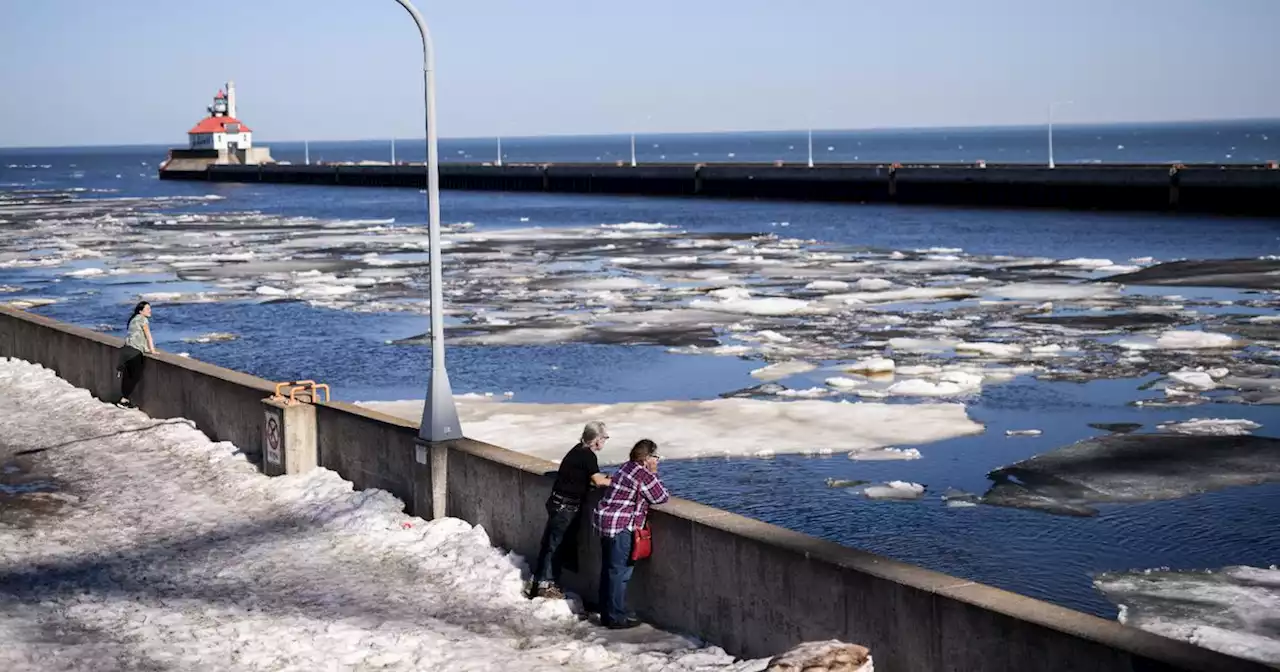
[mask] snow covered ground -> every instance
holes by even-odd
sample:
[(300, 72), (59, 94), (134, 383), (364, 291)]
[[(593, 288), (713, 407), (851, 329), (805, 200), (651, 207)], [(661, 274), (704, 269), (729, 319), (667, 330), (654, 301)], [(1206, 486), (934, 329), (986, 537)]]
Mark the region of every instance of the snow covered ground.
[[(484, 530), (453, 518), (429, 522), (403, 515), (401, 504), (383, 490), (357, 492), (330, 470), (273, 479), (262, 476), (227, 443), (214, 443), (184, 420), (159, 420), (99, 402), (39, 366), (0, 358), (0, 461), (29, 460), (61, 485), (53, 511), (30, 515), (22, 524), (0, 527), (0, 671), (140, 669), (223, 670), (437, 669), (460, 670), (762, 670), (767, 661), (736, 661), (722, 650), (688, 638), (643, 627), (620, 633), (579, 620), (566, 601), (526, 600), (521, 593), (524, 559), (492, 547)], [(21, 507), (20, 497), (0, 500), (0, 506)]]

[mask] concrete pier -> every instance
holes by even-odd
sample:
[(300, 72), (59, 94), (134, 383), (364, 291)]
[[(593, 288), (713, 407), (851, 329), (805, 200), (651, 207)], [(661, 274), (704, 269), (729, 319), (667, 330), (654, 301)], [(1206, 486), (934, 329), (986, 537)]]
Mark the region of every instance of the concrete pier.
[[(1038, 207), (1076, 209), (1170, 211), (1280, 216), (1280, 169), (1259, 165), (1116, 165), (1063, 166), (936, 164), (931, 165), (827, 164), (817, 166), (754, 164), (644, 164), (636, 166), (599, 164), (525, 164), (491, 165), (448, 163), (439, 166), (442, 189), (771, 199), (882, 203)], [(160, 169), (161, 179), (264, 183), (425, 188), (425, 174), (422, 165), (196, 165), (172, 160)]]
[[(669, 629), (694, 634), (745, 658), (772, 656), (805, 641), (836, 639), (868, 645), (881, 672), (912, 672), (986, 670), (1053, 672), (1262, 672), (1275, 669), (1027, 597), (851, 548), (677, 497), (652, 513), (655, 555), (637, 568), (628, 600), (642, 618)], [(316, 402), (314, 406), (318, 465), (336, 472), (359, 489), (380, 488), (398, 497), (412, 514), (427, 518), (449, 515), (483, 527), (493, 543), (532, 558), (538, 550), (555, 463), (465, 438), (442, 446), (439, 458), (418, 453), (416, 424), (341, 402)], [(212, 439), (230, 441), (260, 461), (270, 446), (261, 399), (275, 390), (272, 382), (161, 351), (149, 354), (136, 401), (151, 418), (188, 417)], [(114, 398), (120, 339), (0, 305), (0, 357), (14, 357), (41, 364), (100, 398)], [(599, 545), (586, 543), (582, 572), (565, 575), (567, 587), (584, 595), (594, 594)]]

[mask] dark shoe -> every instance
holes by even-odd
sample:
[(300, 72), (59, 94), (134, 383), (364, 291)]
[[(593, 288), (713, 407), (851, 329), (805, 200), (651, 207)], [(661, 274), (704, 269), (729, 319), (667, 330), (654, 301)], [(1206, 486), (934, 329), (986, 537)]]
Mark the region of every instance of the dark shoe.
[(634, 628), (642, 624), (643, 622), (637, 619), (629, 618), (620, 622), (610, 622), (604, 623), (604, 627), (613, 630), (621, 630)]
[(137, 407), (133, 402), (126, 398), (123, 398), (116, 403), (120, 407), (130, 409), (136, 409)]
[(565, 599), (565, 594), (557, 584), (550, 583), (539, 586), (538, 592), (538, 596), (549, 599)]

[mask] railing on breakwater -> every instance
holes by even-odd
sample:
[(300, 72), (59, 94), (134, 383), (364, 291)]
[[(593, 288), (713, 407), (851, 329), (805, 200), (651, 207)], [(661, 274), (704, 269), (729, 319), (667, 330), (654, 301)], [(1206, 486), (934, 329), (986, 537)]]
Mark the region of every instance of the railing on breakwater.
[[(1053, 208), (1203, 212), (1229, 214), (1280, 215), (1280, 170), (1273, 165), (1075, 165), (1053, 168), (1029, 165), (937, 164), (825, 164), (812, 167), (781, 164), (644, 164), (636, 166), (599, 164), (521, 164), (497, 165), (445, 163), (440, 165), (440, 185), (445, 189), (752, 198), (879, 203), (1049, 207)], [(308, 165), (267, 164), (250, 166), (214, 165), (196, 169), (161, 169), (160, 178), (230, 182), (426, 188), (422, 164), (376, 165), (342, 164)]]

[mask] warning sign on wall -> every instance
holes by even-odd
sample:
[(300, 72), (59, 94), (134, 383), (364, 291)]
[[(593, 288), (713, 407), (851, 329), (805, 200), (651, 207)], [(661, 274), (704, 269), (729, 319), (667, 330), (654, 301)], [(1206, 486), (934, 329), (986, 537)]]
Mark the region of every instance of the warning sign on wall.
[(265, 458), (268, 463), (278, 466), (282, 464), (281, 448), (282, 442), (282, 429), (279, 416), (274, 412), (265, 410), (264, 435)]

